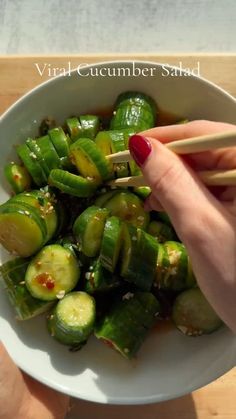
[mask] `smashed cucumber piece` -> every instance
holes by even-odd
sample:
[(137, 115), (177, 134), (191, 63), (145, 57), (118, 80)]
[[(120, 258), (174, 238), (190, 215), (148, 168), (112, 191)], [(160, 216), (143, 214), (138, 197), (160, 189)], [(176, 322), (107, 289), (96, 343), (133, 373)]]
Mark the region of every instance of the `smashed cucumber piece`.
[(88, 138), (79, 138), (70, 148), (70, 157), (71, 161), (77, 168), (80, 174), (84, 177), (97, 182), (97, 184), (101, 184), (103, 180), (108, 180), (111, 178), (112, 174), (108, 161), (104, 155), (101, 151), (97, 146), (94, 141)]
[(117, 193), (112, 196), (109, 200), (105, 202), (104, 206), (109, 210), (111, 214), (118, 217), (124, 221), (134, 226), (139, 228), (146, 229), (148, 225), (150, 218), (150, 214), (144, 211), (143, 202), (140, 198), (131, 192), (127, 191), (117, 191)]
[(16, 313), (16, 318), (19, 320), (26, 320), (34, 317), (47, 311), (52, 308), (53, 302), (44, 302), (34, 298), (29, 292), (25, 285), (25, 274), (30, 261), (27, 259), (20, 258), (16, 258), (7, 262), (1, 266), (0, 271), (4, 281), (6, 287), (6, 291), (8, 295), (10, 302), (14, 309)]
[(122, 242), (123, 222), (117, 217), (113, 216), (108, 218), (105, 224), (102, 241), (101, 243), (100, 258), (102, 266), (112, 273), (115, 271), (117, 265), (118, 259), (120, 252)]
[(158, 253), (156, 273), (155, 278), (154, 285), (161, 289), (166, 290), (179, 291), (196, 286), (196, 281), (194, 276), (189, 258), (185, 246), (181, 243), (173, 241), (168, 241), (163, 244), (158, 244)]
[(109, 346), (116, 350), (126, 358), (131, 359), (136, 355), (149, 331), (155, 323), (160, 309), (159, 303), (152, 293), (138, 292), (132, 293), (128, 292), (112, 307), (110, 311), (100, 322), (95, 329), (95, 336), (100, 339)]
[(93, 329), (96, 316), (96, 307), (94, 298), (90, 295), (81, 291), (75, 291), (68, 294), (62, 299), (58, 303), (48, 318), (48, 328), (51, 336), (61, 343), (69, 346), (72, 348), (78, 349), (85, 344)]
[(81, 251), (88, 257), (94, 257), (98, 255), (100, 250), (103, 234), (105, 223), (109, 215), (109, 211), (105, 208), (101, 208), (94, 206), (90, 206), (81, 214), (77, 218), (73, 226), (73, 232), (77, 240), (81, 247)]
[(17, 194), (25, 191), (26, 190), (30, 189), (32, 181), (31, 177), (29, 173), (25, 167), (17, 164), (13, 162), (12, 162), (4, 166), (4, 174), (13, 191)]
[(26, 286), (32, 296), (44, 301), (50, 301), (62, 298), (67, 293), (75, 287), (80, 277), (80, 268), (77, 259), (69, 249), (57, 244), (53, 244), (44, 247), (31, 261), (27, 269), (25, 278)]
[(196, 288), (185, 291), (178, 295), (174, 303), (173, 308), (172, 315), (172, 319), (177, 328), (183, 333), (188, 336), (194, 336), (192, 337), (200, 336), (204, 334), (209, 334), (215, 331), (220, 328), (223, 324), (222, 320), (218, 316), (200, 290), (201, 289)]

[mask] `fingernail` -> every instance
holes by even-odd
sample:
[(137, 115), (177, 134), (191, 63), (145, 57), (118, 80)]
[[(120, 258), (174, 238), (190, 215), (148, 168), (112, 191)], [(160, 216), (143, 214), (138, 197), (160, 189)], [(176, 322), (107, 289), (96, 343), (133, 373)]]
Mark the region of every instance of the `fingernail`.
[(145, 162), (150, 153), (151, 153), (152, 149), (151, 143), (143, 136), (135, 134), (129, 138), (129, 149), (132, 156), (138, 166), (142, 166)]

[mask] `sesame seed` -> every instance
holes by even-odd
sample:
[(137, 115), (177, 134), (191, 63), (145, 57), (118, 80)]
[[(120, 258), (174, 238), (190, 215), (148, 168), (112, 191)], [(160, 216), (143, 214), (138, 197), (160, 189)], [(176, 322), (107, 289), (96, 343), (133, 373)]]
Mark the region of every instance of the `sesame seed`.
[(29, 211), (25, 211), (26, 216), (27, 215), (30, 215), (30, 212)]
[(23, 281), (19, 282), (20, 285), (24, 285), (25, 283), (24, 279)]
[(124, 348), (124, 351), (125, 353), (129, 353), (129, 349), (128, 348)]
[(31, 158), (32, 156), (32, 159), (36, 160), (37, 159), (37, 155), (36, 157), (35, 153), (31, 152), (29, 154)]
[(61, 290), (61, 292), (60, 290), (56, 296), (58, 299), (62, 299), (65, 295), (65, 290)]
[(122, 300), (131, 300), (129, 299), (133, 298), (134, 294), (130, 292), (127, 292), (124, 296), (123, 294)]

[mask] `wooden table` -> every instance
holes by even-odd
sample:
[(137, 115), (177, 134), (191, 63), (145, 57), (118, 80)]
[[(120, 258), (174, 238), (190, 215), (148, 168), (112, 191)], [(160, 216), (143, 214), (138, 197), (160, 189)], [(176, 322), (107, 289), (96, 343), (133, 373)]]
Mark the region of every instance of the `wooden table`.
[[(174, 55), (170, 56), (164, 55), (151, 55), (145, 56), (140, 54), (136, 55), (114, 55), (65, 56), (43, 57), (33, 56), (27, 57), (13, 56), (0, 57), (0, 114), (22, 95), (36, 85), (49, 78), (48, 70), (55, 68), (67, 68), (69, 61), (72, 68), (77, 66), (81, 63), (92, 63), (100, 61), (123, 59), (140, 59), (177, 65), (182, 61), (183, 67), (195, 68), (200, 63), (200, 74), (219, 85), (236, 97), (236, 54), (218, 55)], [(73, 401), (71, 411), (67, 419), (139, 419), (210, 419), (214, 418), (223, 419), (236, 419), (236, 367), (228, 373), (211, 384), (189, 395), (170, 401), (156, 404), (141, 406), (110, 406), (80, 401)], [(45, 64), (45, 70), (42, 76), (38, 70), (42, 71)]]

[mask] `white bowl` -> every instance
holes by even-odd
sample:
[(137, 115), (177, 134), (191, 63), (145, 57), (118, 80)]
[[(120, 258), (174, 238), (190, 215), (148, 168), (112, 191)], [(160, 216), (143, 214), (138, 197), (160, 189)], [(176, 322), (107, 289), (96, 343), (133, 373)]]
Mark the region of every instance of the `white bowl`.
[[(13, 311), (8, 302), (6, 294), (3, 290), (0, 295), (0, 338), (17, 364), (25, 371), (40, 381), (58, 390), (79, 398), (103, 403), (122, 404), (139, 404), (155, 402), (173, 398), (190, 392), (212, 381), (233, 367), (236, 359), (236, 337), (225, 327), (211, 335), (197, 338), (187, 338), (175, 329), (158, 331), (158, 327), (151, 333), (140, 351), (136, 360), (131, 362), (126, 360), (93, 337), (80, 352), (72, 353), (52, 339), (45, 328), (45, 316), (24, 322), (15, 321)], [(136, 62), (136, 68), (155, 68), (155, 76), (125, 77), (80, 76), (75, 72), (70, 76), (55, 78), (41, 85), (23, 97), (10, 108), (0, 119), (1, 143), (0, 167), (2, 167), (11, 152), (12, 146), (24, 140), (27, 136), (36, 134), (41, 120), (48, 115), (56, 118), (59, 123), (63, 122), (68, 115), (81, 113), (112, 106), (118, 94), (127, 90), (139, 90), (151, 95), (161, 108), (190, 119), (197, 119), (201, 118), (236, 123), (236, 100), (221, 89), (206, 80), (192, 76), (162, 76), (162, 65), (146, 62)], [(83, 74), (88, 74), (91, 68), (132, 68), (133, 62), (119, 62), (101, 63), (86, 68)], [(2, 175), (1, 177), (0, 202), (4, 202), (8, 197)], [(1, 260), (6, 260), (6, 253), (1, 249)]]

